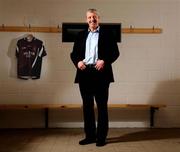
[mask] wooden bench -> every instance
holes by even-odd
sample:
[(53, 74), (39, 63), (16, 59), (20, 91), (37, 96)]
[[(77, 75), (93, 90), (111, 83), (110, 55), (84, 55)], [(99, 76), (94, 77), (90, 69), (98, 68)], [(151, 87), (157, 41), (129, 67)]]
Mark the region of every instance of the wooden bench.
[[(0, 110), (5, 109), (44, 109), (44, 116), (45, 124), (45, 128), (48, 128), (49, 124), (48, 116), (49, 114), (49, 109), (75, 109), (82, 108), (82, 105), (80, 104), (0, 104)], [(157, 109), (158, 111), (160, 107), (161, 108), (166, 107), (166, 105), (160, 104), (110, 104), (109, 103), (108, 108), (129, 108), (144, 109), (148, 109), (150, 114), (150, 127), (154, 127), (154, 116)]]

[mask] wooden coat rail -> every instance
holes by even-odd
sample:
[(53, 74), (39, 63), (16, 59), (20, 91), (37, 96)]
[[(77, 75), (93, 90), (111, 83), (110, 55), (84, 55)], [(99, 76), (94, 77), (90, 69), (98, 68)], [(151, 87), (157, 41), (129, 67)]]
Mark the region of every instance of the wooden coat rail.
[(34, 27), (28, 26), (30, 27), (22, 26), (1, 26), (0, 29), (1, 32), (36, 32), (51, 33), (58, 33), (62, 32), (61, 28), (57, 27)]
[(129, 34), (158, 34), (162, 33), (162, 29), (160, 28), (122, 28), (122, 33)]
[[(62, 31), (63, 30), (59, 27), (36, 27), (28, 26), (30, 27), (22, 26), (6, 26), (2, 25), (1, 27), (0, 25), (0, 32), (35, 32), (52, 33), (61, 33)], [(127, 34), (158, 34), (162, 33), (162, 29), (160, 28), (153, 28), (155, 27), (149, 28), (135, 28), (129, 27), (131, 28), (122, 28), (122, 33)]]

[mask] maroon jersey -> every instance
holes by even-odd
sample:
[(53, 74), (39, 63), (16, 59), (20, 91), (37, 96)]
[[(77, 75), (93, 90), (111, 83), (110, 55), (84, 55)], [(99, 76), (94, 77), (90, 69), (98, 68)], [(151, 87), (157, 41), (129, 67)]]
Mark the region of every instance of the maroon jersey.
[(42, 58), (47, 55), (42, 41), (37, 39), (34, 36), (31, 41), (27, 41), (29, 40), (27, 38), (23, 38), (19, 40), (18, 39), (16, 52), (17, 62), (17, 72), (18, 78), (24, 79), (28, 79), (30, 78), (34, 79), (38, 79), (40, 78), (42, 63)]

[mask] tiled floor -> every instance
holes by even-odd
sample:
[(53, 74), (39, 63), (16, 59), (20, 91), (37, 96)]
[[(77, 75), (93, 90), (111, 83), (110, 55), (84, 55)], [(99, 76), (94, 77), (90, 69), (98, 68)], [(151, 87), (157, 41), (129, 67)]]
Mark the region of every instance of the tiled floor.
[(148, 152), (180, 152), (180, 129), (110, 129), (108, 137), (108, 144), (103, 147), (96, 147), (95, 144), (85, 145), (87, 146), (81, 146), (78, 144), (79, 140), (83, 138), (83, 129), (25, 129), (23, 130), (0, 130), (0, 152), (90, 152)]

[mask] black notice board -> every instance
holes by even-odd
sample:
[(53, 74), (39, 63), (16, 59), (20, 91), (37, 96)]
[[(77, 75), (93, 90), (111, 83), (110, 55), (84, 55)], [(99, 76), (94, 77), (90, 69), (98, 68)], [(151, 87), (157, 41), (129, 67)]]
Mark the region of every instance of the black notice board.
[[(86, 23), (62, 23), (62, 42), (74, 42), (78, 33), (83, 30), (89, 29), (88, 28), (88, 24)], [(121, 42), (121, 23), (101, 23), (100, 26), (102, 28), (104, 28), (108, 30), (111, 30), (113, 33), (117, 42)]]

